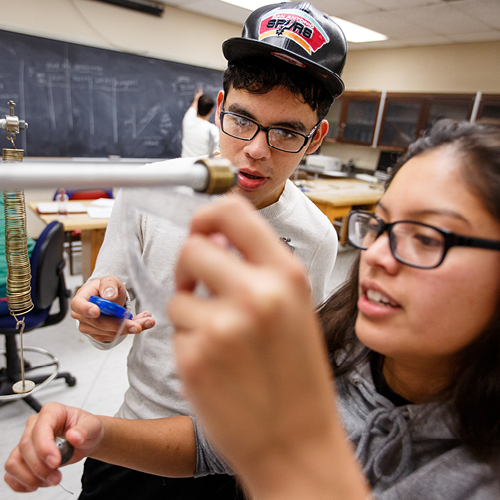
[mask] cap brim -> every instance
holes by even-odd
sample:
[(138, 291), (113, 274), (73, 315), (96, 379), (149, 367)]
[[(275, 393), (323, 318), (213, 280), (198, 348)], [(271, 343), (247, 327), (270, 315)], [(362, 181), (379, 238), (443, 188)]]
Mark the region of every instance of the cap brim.
[(273, 45), (260, 41), (241, 38), (230, 38), (224, 42), (222, 47), (225, 58), (230, 62), (249, 57), (255, 57), (259, 56), (270, 57), (276, 57), (274, 54), (278, 53), (294, 60), (298, 61), (303, 65), (302, 69), (317, 79), (330, 93), (335, 98), (339, 97), (344, 90), (344, 84), (338, 75), (331, 71), (309, 60), (298, 55), (294, 52), (290, 51), (285, 48)]

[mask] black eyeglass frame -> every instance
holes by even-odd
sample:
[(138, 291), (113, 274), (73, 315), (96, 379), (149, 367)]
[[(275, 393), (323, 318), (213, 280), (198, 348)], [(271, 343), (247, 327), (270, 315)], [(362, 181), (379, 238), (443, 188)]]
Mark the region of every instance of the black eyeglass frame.
[[(248, 142), (254, 139), (259, 132), (262, 131), (266, 133), (267, 144), (272, 148), (283, 152), (295, 154), (301, 151), (306, 145), (309, 140), (313, 137), (322, 121), (321, 119), (313, 128), (309, 135), (306, 135), (296, 131), (282, 127), (270, 126), (272, 127), (264, 127), (254, 120), (246, 116), (235, 113), (225, 111), (221, 109), (220, 114), (221, 131), (231, 137)], [(253, 136), (249, 138), (242, 138), (233, 135), (224, 130), (223, 119), (224, 115), (230, 115), (247, 120), (253, 123), (257, 126), (257, 130)], [(290, 151), (279, 148), (270, 144), (269, 131), (274, 129), (275, 130), (281, 130), (295, 134), (304, 138), (304, 141), (301, 147), (295, 151)]]
[[(356, 249), (365, 250), (369, 248), (362, 247), (352, 242), (349, 234), (350, 222), (352, 217), (362, 214), (376, 220), (378, 224), (378, 230), (373, 242), (386, 231), (388, 233), (390, 250), (393, 256), (397, 261), (408, 266), (421, 269), (434, 269), (441, 265), (449, 249), (455, 246), (477, 248), (500, 251), (500, 241), (476, 237), (472, 237), (460, 235), (447, 230), (423, 223), (409, 220), (403, 220), (387, 223), (373, 213), (355, 210), (349, 213), (347, 224), (348, 224), (348, 240)], [(392, 228), (399, 223), (409, 223), (435, 230), (443, 236), (444, 242), (441, 258), (438, 263), (432, 266), (421, 266), (406, 262), (400, 257), (396, 255), (396, 244), (395, 239), (392, 234)]]

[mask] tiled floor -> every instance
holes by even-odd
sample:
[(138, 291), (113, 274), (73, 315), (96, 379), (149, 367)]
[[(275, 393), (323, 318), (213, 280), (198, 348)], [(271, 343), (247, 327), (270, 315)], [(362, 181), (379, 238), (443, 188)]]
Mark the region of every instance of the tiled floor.
[[(69, 387), (61, 380), (56, 380), (34, 395), (43, 404), (50, 401), (55, 401), (74, 406), (99, 414), (111, 415), (116, 412), (122, 401), (123, 394), (127, 387), (126, 368), (126, 357), (131, 344), (131, 337), (110, 351), (100, 351), (91, 346), (87, 339), (82, 336), (76, 328), (74, 320), (68, 314), (64, 321), (56, 325), (25, 334), (24, 346), (35, 346), (43, 348), (51, 352), (60, 359), (60, 371), (69, 371), (77, 378), (77, 384), (73, 387)], [(19, 441), (27, 419), (34, 411), (23, 401), (16, 401), (0, 407), (0, 470), (3, 472), (4, 464), (10, 452)], [(5, 500), (19, 499), (52, 500), (64, 500), (77, 498), (80, 491), (80, 479), (83, 466), (82, 462), (63, 468), (63, 484), (73, 495), (65, 491), (60, 486), (41, 489), (36, 492), (27, 494), (13, 493), (3, 480), (3, 473), (0, 479), (0, 499)], [(354, 251), (347, 249), (340, 249), (336, 266), (336, 277), (339, 284), (344, 280), (354, 257)], [(67, 287), (73, 291), (81, 282), (81, 275), (67, 276)], [(4, 359), (0, 359), (0, 366), (4, 365)]]

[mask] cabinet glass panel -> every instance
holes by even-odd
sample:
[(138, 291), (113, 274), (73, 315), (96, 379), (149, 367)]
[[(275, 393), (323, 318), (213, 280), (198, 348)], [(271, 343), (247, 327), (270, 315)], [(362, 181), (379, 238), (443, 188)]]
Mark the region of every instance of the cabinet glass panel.
[(500, 102), (494, 103), (496, 102), (486, 102), (481, 106), (479, 115), (477, 119), (485, 122), (500, 125)]
[(417, 124), (421, 107), (421, 103), (405, 102), (388, 102), (386, 105), (386, 114), (382, 129), (380, 144), (391, 146), (406, 147), (415, 140)]
[(351, 100), (349, 103), (345, 128), (343, 135), (344, 140), (371, 144), (373, 137), (375, 123), (379, 104), (378, 101), (357, 101)]
[(332, 105), (326, 117), (326, 118), (329, 123), (329, 129), (326, 137), (337, 139), (339, 134), (340, 117), (342, 106), (342, 100), (336, 100)]
[(430, 129), (437, 121), (443, 118), (448, 118), (461, 121), (462, 120), (469, 120), (472, 106), (468, 103), (441, 103), (435, 102), (430, 105), (428, 117), (427, 116), (426, 130)]

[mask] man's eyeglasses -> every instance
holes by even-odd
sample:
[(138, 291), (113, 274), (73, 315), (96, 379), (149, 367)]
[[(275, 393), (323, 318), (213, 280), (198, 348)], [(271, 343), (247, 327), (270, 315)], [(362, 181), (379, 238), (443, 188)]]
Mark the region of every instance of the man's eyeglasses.
[(321, 121), (315, 126), (309, 135), (305, 135), (295, 131), (278, 127), (264, 127), (248, 117), (225, 111), (220, 111), (221, 130), (226, 134), (235, 138), (246, 141), (252, 141), (260, 130), (266, 133), (268, 146), (281, 151), (292, 153), (297, 153), (302, 150), (309, 140), (316, 133)]
[(387, 231), (389, 239), (389, 243), (392, 254), (397, 261), (412, 267), (424, 269), (430, 269), (438, 267), (443, 261), (449, 249), (454, 246), (480, 248), (500, 251), (500, 241), (485, 239), (460, 235), (422, 223), (411, 221), (398, 221), (391, 223), (387, 223), (373, 214), (360, 211), (351, 211), (348, 220), (348, 239), (353, 246), (362, 250), (367, 250), (378, 237)]

